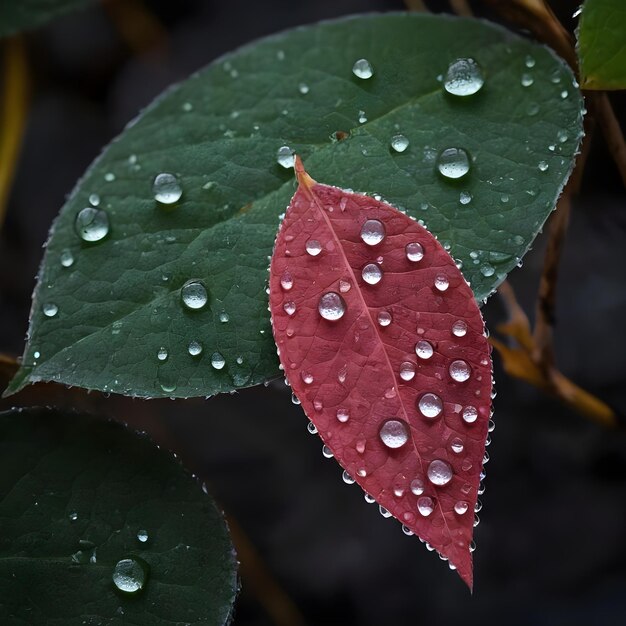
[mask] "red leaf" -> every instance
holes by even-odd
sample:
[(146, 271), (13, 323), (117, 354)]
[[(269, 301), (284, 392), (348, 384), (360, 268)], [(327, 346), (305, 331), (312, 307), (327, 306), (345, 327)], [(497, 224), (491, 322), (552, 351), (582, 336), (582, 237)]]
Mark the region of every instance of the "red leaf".
[(491, 405), (491, 358), (483, 321), (472, 292), (452, 258), (426, 229), (384, 202), (312, 181), (297, 158), (296, 171), (299, 183), (277, 237), (270, 270), (270, 304), (274, 334), (286, 377), (321, 437), (344, 469), (385, 509), (455, 565), (462, 579), (472, 588), (472, 560), (470, 546)]

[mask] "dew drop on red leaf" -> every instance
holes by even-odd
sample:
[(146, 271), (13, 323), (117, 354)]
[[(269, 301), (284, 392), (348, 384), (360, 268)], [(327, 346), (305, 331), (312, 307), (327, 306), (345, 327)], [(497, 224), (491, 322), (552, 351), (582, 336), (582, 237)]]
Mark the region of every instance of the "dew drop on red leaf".
[(324, 442), (326, 457), (332, 454), (344, 469), (344, 480), (357, 482), (382, 508), (401, 522), (406, 533), (417, 535), (449, 561), (471, 588), (474, 514), (479, 490), (491, 407), (491, 358), (483, 321), (472, 291), (452, 259), (430, 232), (385, 202), (314, 182), (295, 158), (299, 186), (286, 213), (277, 238), (270, 269), (270, 306), (274, 334), (284, 372), (303, 408)]

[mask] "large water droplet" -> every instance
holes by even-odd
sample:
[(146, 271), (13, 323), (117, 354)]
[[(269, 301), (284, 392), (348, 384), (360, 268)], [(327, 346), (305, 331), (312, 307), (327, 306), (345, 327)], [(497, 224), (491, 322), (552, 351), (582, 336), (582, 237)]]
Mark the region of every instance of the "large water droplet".
[(470, 169), (470, 157), (465, 149), (456, 147), (452, 147), (442, 150), (438, 155), (436, 164), (438, 170), (444, 178), (453, 179), (458, 179), (466, 175)]
[(399, 153), (403, 152), (407, 149), (409, 145), (409, 141), (406, 135), (398, 134), (393, 136), (390, 143), (391, 147), (394, 151)]
[(362, 277), (365, 282), (371, 285), (374, 285), (380, 282), (382, 278), (382, 271), (379, 266), (373, 263), (368, 263), (362, 270)]
[(374, 246), (382, 242), (385, 237), (385, 229), (384, 225), (381, 221), (374, 219), (370, 219), (363, 224), (360, 235), (362, 240), (369, 246)]
[(437, 486), (443, 486), (449, 483), (454, 475), (450, 464), (440, 459), (434, 459), (429, 465), (427, 472), (427, 476), (432, 483)]
[(96, 242), (101, 240), (106, 237), (109, 231), (109, 219), (107, 213), (103, 210), (92, 207), (86, 207), (77, 214), (75, 220), (75, 231), (82, 240), (88, 242)]
[(155, 200), (162, 204), (168, 205), (173, 204), (179, 201), (182, 195), (182, 188), (176, 176), (170, 173), (160, 173), (155, 178), (153, 182), (152, 188)]
[(432, 345), (428, 341), (424, 340), (421, 340), (416, 343), (415, 348), (416, 355), (421, 359), (426, 360), (432, 357), (434, 350)]
[(405, 250), (406, 256), (409, 261), (414, 262), (418, 262), (422, 260), (424, 255), (423, 248), (421, 244), (416, 242), (413, 242), (406, 245)]
[(415, 367), (412, 362), (406, 361), (401, 364), (400, 371), (400, 375), (401, 379), (408, 382), (414, 378), (415, 374)]
[(316, 256), (320, 254), (322, 250), (322, 247), (319, 241), (314, 239), (309, 239), (306, 243), (306, 252), (311, 256)]
[(202, 309), (206, 304), (208, 300), (208, 293), (203, 283), (197, 280), (191, 280), (184, 284), (181, 290), (181, 298), (183, 303), (188, 309), (195, 310)]
[(478, 414), (477, 409), (473, 406), (467, 406), (463, 409), (462, 416), (463, 420), (469, 424), (473, 423), (477, 420)]
[(437, 418), (441, 413), (443, 409), (443, 403), (440, 397), (433, 393), (426, 393), (418, 400), (418, 407), (423, 416), (430, 419)]
[(112, 577), (113, 583), (118, 590), (127, 594), (135, 594), (141, 591), (145, 587), (149, 573), (149, 567), (147, 563), (138, 557), (130, 557), (118, 561), (115, 566)]
[(467, 331), (467, 325), (465, 321), (461, 320), (458, 320), (453, 323), (452, 328), (452, 334), (457, 337), (462, 337), (466, 335)]
[(373, 67), (367, 59), (361, 58), (355, 62), (353, 66), (352, 71), (354, 75), (361, 79), (370, 79), (373, 75)]
[(276, 157), (277, 163), (286, 169), (293, 168), (295, 163), (295, 151), (288, 146), (281, 146), (277, 151)]
[(341, 296), (335, 292), (329, 292), (322, 295), (319, 300), (318, 307), (319, 314), (325, 319), (331, 321), (336, 321), (343, 317), (346, 310), (345, 302)]
[(395, 419), (385, 420), (380, 429), (379, 434), (382, 442), (389, 448), (396, 449), (401, 447), (408, 441), (409, 435), (409, 430), (407, 425), (404, 421)]
[(467, 381), (470, 377), (471, 373), (471, 369), (469, 365), (466, 361), (462, 360), (454, 360), (449, 367), (449, 373), (452, 379), (458, 382), (463, 382)]
[(390, 325), (392, 321), (392, 317), (390, 313), (387, 311), (383, 310), (378, 313), (377, 318), (378, 324), (382, 327), (386, 327)]
[(484, 83), (484, 77), (480, 66), (473, 58), (460, 58), (452, 62), (448, 68), (443, 83), (444, 89), (452, 95), (461, 97), (470, 96), (478, 92), (482, 87)]
[(417, 507), (418, 511), (422, 516), (426, 517), (432, 514), (434, 508), (434, 504), (433, 499), (427, 496), (423, 496), (417, 499)]
[(213, 368), (217, 370), (221, 370), (225, 365), (225, 361), (224, 357), (217, 351), (212, 354), (211, 359), (211, 364)]
[(72, 266), (74, 262), (74, 258), (72, 252), (68, 249), (66, 249), (61, 252), (60, 259), (61, 265), (66, 268)]
[(447, 290), (449, 286), (449, 282), (447, 277), (443, 274), (439, 274), (435, 277), (434, 284), (435, 288), (440, 291), (443, 292)]
[(44, 303), (42, 307), (43, 314), (47, 317), (53, 317), (57, 315), (58, 311), (58, 307), (56, 304), (52, 303)]

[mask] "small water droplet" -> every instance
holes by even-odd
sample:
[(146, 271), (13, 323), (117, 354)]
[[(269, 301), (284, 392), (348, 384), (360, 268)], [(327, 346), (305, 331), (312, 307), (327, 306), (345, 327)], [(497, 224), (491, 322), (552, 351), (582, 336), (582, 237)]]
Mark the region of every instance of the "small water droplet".
[(363, 242), (370, 246), (375, 246), (384, 240), (386, 232), (384, 224), (380, 221), (376, 219), (370, 219), (363, 224), (360, 235)]
[(405, 250), (406, 256), (409, 261), (414, 262), (418, 262), (422, 260), (424, 256), (424, 251), (421, 243), (413, 242), (406, 245)]
[(395, 152), (402, 153), (407, 149), (409, 145), (409, 141), (406, 135), (398, 134), (393, 136), (390, 143), (391, 147)]
[(69, 516), (68, 516), (70, 521), (73, 522), (77, 520), (78, 518), (78, 513), (76, 512), (70, 512)]
[(461, 439), (457, 437), (452, 440), (450, 446), (452, 450), (455, 454), (460, 454), (462, 453), (464, 449), (464, 445), (462, 440)]
[(523, 87), (527, 87), (531, 86), (534, 82), (533, 76), (527, 73), (524, 73), (521, 78), (521, 84)]
[(466, 513), (469, 508), (469, 504), (467, 502), (463, 501), (457, 501), (454, 506), (454, 509), (457, 514), (462, 515)]
[(439, 486), (444, 486), (450, 482), (453, 476), (452, 466), (446, 462), (439, 459), (435, 459), (428, 465), (427, 475), (432, 484)]
[(390, 518), (392, 515), (388, 510), (381, 505), (379, 505), (379, 511), (381, 515), (385, 518)]
[[(363, 123), (367, 122), (367, 117), (365, 111), (361, 110), (358, 113), (358, 119), (359, 123), (363, 124)], [(363, 154), (366, 154), (366, 152), (363, 152)]]
[(329, 447), (325, 445), (323, 445), (322, 449), (322, 453), (325, 458), (331, 458), (333, 457), (333, 453)]
[(318, 303), (318, 311), (322, 318), (331, 321), (336, 321), (342, 318), (346, 310), (345, 302), (341, 296), (335, 292), (328, 292), (321, 296)]
[(458, 179), (466, 175), (470, 169), (470, 157), (465, 149), (456, 147), (452, 147), (442, 150), (438, 155), (436, 164), (438, 170), (444, 178), (453, 179)]
[(418, 511), (422, 516), (426, 517), (432, 514), (434, 508), (434, 504), (433, 499), (427, 496), (423, 496), (417, 499), (417, 507)]
[(484, 83), (484, 77), (480, 66), (473, 58), (460, 58), (452, 62), (449, 66), (443, 80), (443, 84), (445, 91), (455, 96), (465, 97), (470, 96), (478, 92), (482, 87)]
[(118, 590), (127, 594), (135, 594), (141, 591), (145, 587), (149, 573), (149, 565), (137, 557), (130, 557), (121, 560), (116, 563), (112, 576), (113, 583)]
[(452, 379), (458, 382), (463, 382), (467, 381), (470, 377), (471, 373), (471, 369), (467, 362), (463, 360), (454, 360), (449, 367), (449, 373)]
[(322, 250), (322, 247), (319, 241), (314, 239), (309, 239), (306, 243), (306, 252), (311, 256), (316, 256), (320, 254)]
[(281, 146), (277, 151), (276, 156), (276, 160), (279, 165), (286, 169), (293, 168), (295, 163), (295, 151), (288, 146)]
[(365, 80), (370, 78), (374, 75), (373, 67), (367, 59), (361, 58), (356, 61), (353, 66), (352, 71), (355, 76), (361, 79)]
[(472, 202), (472, 195), (471, 193), (466, 191), (462, 191), (459, 196), (459, 201), (462, 205), (466, 205)]
[(429, 342), (425, 340), (419, 340), (415, 345), (415, 352), (417, 356), (421, 359), (425, 360), (431, 358), (434, 352), (433, 346)]
[(361, 439), (357, 441), (355, 446), (356, 450), (359, 454), (364, 454), (366, 449), (366, 441)]
[(148, 532), (144, 529), (140, 529), (137, 533), (137, 539), (142, 543), (146, 543), (149, 537)]
[(160, 347), (157, 353), (157, 357), (159, 361), (165, 361), (168, 357), (168, 352), (166, 348), (164, 347)]
[(414, 378), (415, 374), (415, 367), (412, 362), (406, 361), (401, 364), (400, 371), (400, 375), (401, 379), (408, 382)]
[(104, 179), (106, 182), (111, 182), (115, 181), (116, 177), (115, 176), (112, 172), (109, 172), (104, 174)]
[(211, 359), (211, 364), (213, 368), (217, 370), (221, 370), (225, 365), (225, 361), (224, 357), (217, 351), (212, 354)]
[(405, 535), (409, 536), (413, 536), (414, 534), (414, 532), (407, 526), (406, 525), (402, 525), (402, 530)]
[(535, 60), (532, 56), (528, 55), (525, 59), (525, 66), (530, 69), (531, 67), (532, 69), (535, 65)]
[(477, 409), (473, 406), (467, 406), (463, 409), (462, 416), (463, 420), (469, 424), (473, 423), (477, 420), (478, 414)]
[(303, 95), (309, 94), (308, 93), (310, 89), (309, 86), (305, 83), (299, 83), (298, 87), (298, 91)]
[(181, 298), (183, 303), (187, 309), (196, 310), (202, 309), (206, 304), (208, 300), (208, 294), (206, 288), (203, 283), (197, 280), (191, 280), (185, 283), (181, 289)]
[(289, 301), (284, 303), (283, 308), (286, 313), (290, 316), (294, 315), (296, 311), (296, 305), (293, 301)]
[(569, 94), (568, 94), (567, 90), (562, 90), (560, 94), (561, 99), (567, 99)]
[(98, 194), (94, 193), (89, 196), (89, 203), (94, 207), (99, 205), (100, 203), (100, 198)]
[(508, 194), (502, 194), (500, 198), (501, 202), (505, 204), (509, 202), (509, 198), (510, 199)]
[(462, 320), (458, 320), (453, 323), (452, 328), (452, 334), (457, 337), (464, 337), (467, 332), (467, 325), (465, 321)]
[(415, 479), (410, 482), (410, 489), (413, 494), (417, 496), (422, 495), (424, 491), (424, 484), (422, 480), (418, 478)]
[(295, 405), (300, 405), (301, 403), (300, 401), (295, 394), (296, 393), (292, 393), (291, 398), (292, 403)]
[(197, 356), (201, 354), (203, 349), (202, 344), (197, 341), (193, 340), (189, 343), (188, 348), (188, 353), (192, 356)]
[(348, 409), (343, 408), (339, 408), (336, 413), (336, 417), (338, 421), (342, 423), (346, 423), (349, 419), (349, 413)]
[(349, 485), (355, 484), (355, 480), (345, 469), (342, 474), (342, 478), (345, 483)]
[(280, 281), (281, 286), (283, 290), (288, 291), (292, 289), (294, 282), (293, 278), (291, 274), (288, 270), (285, 270), (282, 275)]
[(72, 266), (74, 262), (74, 258), (72, 252), (68, 249), (66, 249), (61, 252), (60, 259), (61, 265), (66, 268)]
[(538, 163), (538, 169), (542, 172), (544, 172), (548, 170), (549, 168), (549, 166), (547, 162), (543, 160)]
[(164, 172), (157, 175), (153, 181), (152, 188), (154, 199), (161, 204), (170, 205), (179, 201), (182, 195), (182, 188), (177, 177), (173, 174)]
[(443, 274), (438, 274), (435, 278), (434, 285), (436, 289), (442, 292), (446, 291), (449, 286), (449, 282), (447, 277)]
[(52, 303), (44, 303), (42, 307), (43, 314), (47, 317), (53, 317), (57, 315), (58, 311), (58, 307), (56, 304)]
[(441, 413), (443, 409), (443, 403), (440, 397), (433, 393), (426, 393), (418, 400), (418, 407), (423, 416), (430, 419), (437, 418)]
[(301, 371), (301, 377), (304, 383), (307, 384), (312, 384), (314, 380), (314, 378), (312, 374), (308, 372), (303, 371), (302, 373)]
[(230, 320), (228, 313), (227, 313), (223, 311), (219, 314), (219, 320), (221, 323), (225, 323), (229, 322), (229, 318)]
[(351, 285), (349, 281), (344, 280), (340, 280), (339, 283), (339, 289), (341, 293), (345, 293), (351, 290)]
[(88, 242), (96, 242), (102, 240), (109, 232), (109, 219), (107, 213), (103, 210), (92, 207), (86, 207), (77, 214), (75, 220), (75, 231), (82, 240)]
[(362, 277), (365, 282), (371, 285), (377, 284), (381, 281), (383, 273), (379, 266), (373, 263), (370, 263), (363, 267), (362, 272)]
[(566, 130), (562, 129), (560, 129), (557, 133), (557, 138), (560, 143), (565, 143), (568, 139), (568, 134)]
[(408, 440), (409, 436), (409, 429), (407, 425), (403, 420), (391, 419), (385, 421), (382, 425), (379, 432), (380, 439), (388, 448), (395, 449), (402, 447)]
[(378, 313), (377, 318), (378, 324), (382, 327), (386, 327), (390, 325), (392, 321), (392, 315), (387, 311), (383, 310)]

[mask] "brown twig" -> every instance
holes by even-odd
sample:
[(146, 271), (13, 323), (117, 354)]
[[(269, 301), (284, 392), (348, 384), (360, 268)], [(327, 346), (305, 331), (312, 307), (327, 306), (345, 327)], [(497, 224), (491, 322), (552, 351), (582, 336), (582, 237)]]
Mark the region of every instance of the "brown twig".
[(404, 0), (405, 5), (407, 10), (415, 12), (429, 12), (429, 10), (425, 4), (422, 0)]
[(29, 93), (29, 78), (26, 51), (23, 39), (19, 36), (14, 36), (4, 41), (3, 60), (2, 101), (0, 108), (0, 226), (3, 224), (11, 186), (15, 173), (27, 117)]
[(468, 1), (466, 0), (450, 0), (450, 5), (452, 9), (457, 15), (465, 17), (473, 17), (473, 12)]

